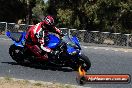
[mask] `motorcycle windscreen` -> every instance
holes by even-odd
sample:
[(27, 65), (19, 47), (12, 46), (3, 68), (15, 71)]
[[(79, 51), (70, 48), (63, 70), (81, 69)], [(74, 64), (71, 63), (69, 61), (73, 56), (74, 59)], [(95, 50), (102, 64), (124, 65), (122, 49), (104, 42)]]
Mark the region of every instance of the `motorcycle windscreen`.
[(74, 43), (78, 45), (77, 46), (81, 49), (79, 41), (76, 36), (74, 36), (71, 38)]
[(56, 48), (56, 46), (60, 43), (60, 39), (56, 36), (52, 34), (49, 34), (48, 38), (49, 36), (49, 40), (47, 46), (49, 48)]

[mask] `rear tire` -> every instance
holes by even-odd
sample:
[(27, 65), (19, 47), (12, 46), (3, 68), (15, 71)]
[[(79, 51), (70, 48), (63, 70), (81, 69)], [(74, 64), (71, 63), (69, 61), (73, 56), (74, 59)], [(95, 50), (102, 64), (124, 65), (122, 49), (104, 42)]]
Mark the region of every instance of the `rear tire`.
[(20, 64), (23, 64), (25, 62), (23, 56), (23, 51), (22, 53), (23, 48), (15, 45), (13, 45), (15, 44), (11, 45), (9, 49), (9, 53), (13, 60)]

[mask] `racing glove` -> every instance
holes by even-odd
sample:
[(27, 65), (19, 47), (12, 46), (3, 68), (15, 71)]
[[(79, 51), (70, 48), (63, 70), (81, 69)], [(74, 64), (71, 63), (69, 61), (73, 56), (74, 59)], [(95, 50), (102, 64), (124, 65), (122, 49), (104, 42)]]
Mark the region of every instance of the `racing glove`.
[(62, 33), (59, 35), (62, 37), (65, 35)]

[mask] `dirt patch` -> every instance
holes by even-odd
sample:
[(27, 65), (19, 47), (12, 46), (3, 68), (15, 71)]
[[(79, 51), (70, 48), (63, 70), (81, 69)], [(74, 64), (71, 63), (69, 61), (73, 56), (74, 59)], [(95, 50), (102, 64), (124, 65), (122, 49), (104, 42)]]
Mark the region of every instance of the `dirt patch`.
[(0, 80), (0, 88), (77, 88), (73, 85), (66, 84), (54, 83), (40, 81), (27, 80), (19, 79), (12, 78), (6, 77), (1, 77)]

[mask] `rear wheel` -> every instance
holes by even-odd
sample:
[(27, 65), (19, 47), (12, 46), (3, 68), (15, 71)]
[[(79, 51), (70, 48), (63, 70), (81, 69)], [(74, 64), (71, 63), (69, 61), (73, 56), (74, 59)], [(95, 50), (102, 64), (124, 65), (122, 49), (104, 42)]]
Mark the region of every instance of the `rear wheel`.
[(13, 45), (15, 44), (11, 45), (9, 49), (9, 53), (13, 60), (17, 61), (16, 62), (21, 64), (25, 62), (23, 56), (23, 51), (22, 53), (23, 48), (15, 45)]

